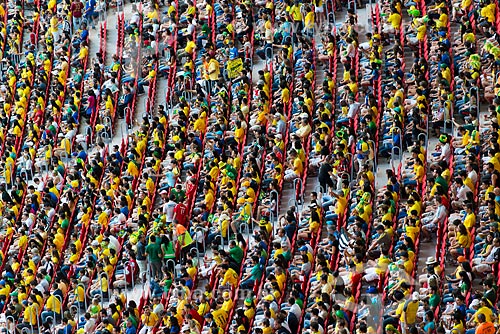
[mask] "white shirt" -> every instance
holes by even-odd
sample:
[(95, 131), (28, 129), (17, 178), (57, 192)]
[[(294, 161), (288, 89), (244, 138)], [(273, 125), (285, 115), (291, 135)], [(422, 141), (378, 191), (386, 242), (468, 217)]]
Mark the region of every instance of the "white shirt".
[(139, 12), (138, 14), (137, 12), (133, 14), (131, 18), (129, 23), (130, 25), (133, 24), (138, 24), (140, 21), (140, 17)]
[(349, 105), (349, 109), (347, 117), (350, 118), (354, 118), (354, 117), (357, 113), (360, 107), (360, 103), (356, 102), (353, 103)]
[(445, 206), (441, 204), (442, 205), (439, 205), (436, 211), (434, 219), (435, 219), (437, 224), (441, 223), (445, 221), (447, 215)]
[(458, 190), (457, 195), (457, 199), (462, 200), (466, 200), (467, 198), (466, 194), (471, 190), (465, 185), (462, 185)]
[[(117, 238), (112, 235), (110, 235), (109, 238), (109, 244), (110, 248), (114, 248), (117, 252), (120, 247), (120, 244)], [(119, 215), (123, 215), (121, 216), (126, 217), (122, 214)]]
[(488, 256), (485, 258), (485, 262), (494, 262), (495, 253), (497, 252), (498, 248), (499, 247), (493, 246)]
[(448, 161), (450, 157), (451, 153), (450, 146), (448, 142), (441, 147), (441, 151), (440, 160), (443, 161)]
[(289, 312), (293, 313), (298, 318), (296, 319), (300, 319), (302, 312), (298, 304), (295, 303), (290, 307)]
[(471, 172), (469, 172), (467, 176), (471, 179), (471, 180), (474, 185), (477, 181), (478, 175), (477, 177), (477, 172), (473, 169), (472, 168)]
[(170, 223), (171, 222), (173, 221), (174, 211), (176, 204), (175, 202), (171, 200), (164, 204), (163, 209), (163, 213), (166, 214), (166, 222)]

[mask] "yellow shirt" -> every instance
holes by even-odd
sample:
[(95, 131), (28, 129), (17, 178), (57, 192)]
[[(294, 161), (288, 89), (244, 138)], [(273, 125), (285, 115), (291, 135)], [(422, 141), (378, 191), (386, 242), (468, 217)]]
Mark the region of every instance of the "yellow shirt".
[(209, 78), (211, 80), (215, 81), (219, 79), (220, 71), (220, 67), (219, 63), (216, 59), (212, 58), (209, 62), (208, 66)]
[(158, 317), (154, 312), (150, 312), (150, 314), (149, 315), (143, 314), (141, 317), (142, 323), (146, 326), (151, 327), (155, 326), (158, 321), (159, 318)]
[(60, 314), (61, 308), (61, 303), (58, 298), (53, 295), (50, 295), (46, 302), (45, 306), (48, 311), (54, 312), (58, 314)]
[(486, 318), (486, 322), (491, 322), (493, 313), (491, 309), (489, 307), (483, 306), (485, 307), (480, 307), (474, 315), (474, 320), (477, 324), (478, 320), (477, 318), (479, 314), (484, 314), (485, 318)]
[(227, 300), (226, 299), (222, 305), (221, 309), (229, 313), (232, 308), (233, 308), (234, 304), (234, 302), (230, 299)]
[(391, 24), (394, 29), (399, 30), (401, 21), (401, 15), (397, 13), (391, 13), (387, 21)]
[(227, 323), (228, 316), (227, 312), (222, 309), (217, 309), (212, 312), (212, 315), (214, 319), (214, 320), (218, 327), (222, 328), (226, 328), (225, 327)]
[(224, 275), (222, 285), (224, 285), (228, 283), (234, 287), (236, 287), (238, 283), (238, 279), (239, 277), (237, 273), (231, 268), (228, 268), (228, 269)]
[(294, 171), (297, 175), (301, 175), (303, 171), (303, 165), (301, 160), (298, 156), (293, 162)]
[(406, 304), (406, 310), (403, 309), (402, 315), (401, 316), (401, 320), (407, 324), (411, 324), (415, 323), (416, 319), (417, 311), (418, 311), (419, 303), (418, 301), (411, 301)]
[(191, 54), (193, 53), (196, 46), (195, 42), (193, 41), (188, 41), (186, 45), (185, 50), (186, 53)]
[(436, 22), (436, 27), (438, 28), (442, 28), (447, 26), (448, 20), (448, 15), (444, 13), (442, 14), (441, 14), (439, 18)]
[(476, 222), (476, 215), (473, 213), (469, 214), (467, 214), (465, 218), (463, 223), (467, 228), (470, 231), (474, 226)]

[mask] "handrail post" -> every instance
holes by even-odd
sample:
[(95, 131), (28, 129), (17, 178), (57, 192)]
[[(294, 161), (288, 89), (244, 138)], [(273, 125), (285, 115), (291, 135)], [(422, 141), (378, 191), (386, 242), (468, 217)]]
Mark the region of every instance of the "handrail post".
[[(273, 189), (270, 193), (271, 201), (272, 201), (274, 195), (276, 199), (275, 203), (276, 207), (274, 211), (275, 212), (276, 220), (279, 216), (279, 194), (277, 190)], [(273, 223), (273, 221), (270, 222)], [(272, 209), (271, 211), (273, 211)]]
[(350, 180), (353, 180), (354, 178), (354, 170), (353, 166), (354, 162), (353, 159), (353, 155), (349, 152), (347, 152), (346, 155), (347, 156), (349, 157), (350, 166), (349, 170), (350, 168)]
[(76, 308), (77, 319), (80, 319), (80, 314), (81, 314), (80, 310), (80, 306), (78, 302), (78, 306), (76, 305), (71, 305), (70, 308), (71, 313), (73, 314), (73, 313)]
[[(245, 235), (245, 238), (248, 244), (249, 236), (249, 230), (250, 232), (249, 225), (246, 223), (242, 223), (239, 227), (239, 231), (241, 235)], [(244, 228), (246, 229), (243, 229)]]
[(421, 140), (422, 136), (424, 141), (424, 146), (427, 151), (428, 142), (428, 138), (426, 133), (420, 133), (417, 138), (420, 142), (422, 139)]
[(61, 161), (63, 161), (65, 163), (69, 163), (69, 157), (67, 153), (65, 147), (64, 149), (61, 153), (61, 157), (60, 155)]
[(170, 263), (172, 264), (173, 272), (173, 276), (176, 277), (177, 277), (176, 274), (177, 270), (175, 261), (172, 259), (168, 259), (166, 262), (167, 268), (168, 268)]
[[(304, 203), (303, 202), (303, 182), (301, 177), (298, 178), (294, 179), (293, 184), (295, 190), (297, 189), (297, 185), (299, 185), (299, 187), (298, 194), (296, 194), (296, 199), (298, 195), (298, 197), (301, 201), (301, 205), (302, 207)], [(299, 205), (298, 201), (297, 202)]]
[(10, 330), (9, 321), (9, 319), (13, 319), (11, 321), (12, 326), (13, 324), (15, 329), (15, 327), (16, 321), (14, 317), (10, 315), (8, 316), (6, 316), (6, 324), (8, 333), (12, 333), (14, 332)]
[(371, 150), (373, 151), (373, 155), (372, 168), (374, 174), (376, 175), (377, 162), (377, 158), (376, 145), (374, 141), (369, 139), (368, 144), (371, 145)]
[(90, 147), (92, 144), (92, 140), (93, 134), (92, 136), (93, 130), (91, 126), (86, 126), (85, 129), (85, 134), (87, 145)]
[(105, 117), (104, 118), (104, 123), (109, 125), (109, 134), (111, 138), (113, 135), (113, 127), (112, 129), (113, 124), (111, 118), (112, 117), (107, 116)]
[(54, 317), (50, 316), (47, 316), (46, 319), (47, 322), (49, 319), (52, 319), (52, 325), (50, 325), (54, 327), (55, 325), (55, 321), (56, 321)]
[(168, 117), (170, 118), (172, 112), (173, 106), (173, 98), (171, 92), (172, 94), (172, 88), (167, 86), (165, 89), (165, 94), (164, 92), (165, 100), (165, 106)]
[[(134, 274), (134, 270), (132, 266), (131, 266), (129, 261), (128, 260), (125, 264), (126, 267), (127, 265), (128, 264), (131, 269), (130, 271), (131, 279), (131, 287), (133, 291), (135, 286)], [(125, 285), (127, 288), (126, 274), (125, 276)]]
[[(394, 171), (394, 162), (396, 159), (395, 157), (397, 156), (397, 160), (401, 163), (402, 159), (401, 149), (397, 146), (393, 146), (391, 150), (391, 166)], [(396, 153), (397, 151), (397, 154)]]

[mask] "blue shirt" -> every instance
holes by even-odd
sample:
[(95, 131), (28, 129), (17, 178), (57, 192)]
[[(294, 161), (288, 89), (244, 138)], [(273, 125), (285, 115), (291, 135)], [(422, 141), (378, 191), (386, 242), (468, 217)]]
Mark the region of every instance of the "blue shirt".
[(87, 17), (93, 15), (95, 10), (96, 5), (96, 1), (94, 0), (88, 0), (87, 2), (86, 0), (85, 7), (86, 15)]
[(229, 50), (229, 58), (232, 60), (237, 58), (238, 56), (238, 49), (235, 47), (234, 47)]
[(126, 327), (126, 329), (125, 334), (136, 334), (136, 327), (132, 325), (131, 327)]
[(121, 208), (120, 211), (122, 213), (127, 217), (128, 217), (129, 211), (128, 207), (126, 206), (125, 206)]
[(82, 30), (82, 31), (80, 35), (80, 40), (85, 41), (83, 40), (87, 40), (89, 33), (87, 29), (86, 29)]

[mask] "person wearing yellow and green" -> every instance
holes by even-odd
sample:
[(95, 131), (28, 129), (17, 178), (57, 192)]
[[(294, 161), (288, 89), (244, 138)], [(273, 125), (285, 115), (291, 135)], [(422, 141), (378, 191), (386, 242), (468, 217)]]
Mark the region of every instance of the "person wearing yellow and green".
[(176, 234), (179, 245), (180, 243), (181, 249), (181, 253), (184, 258), (187, 253), (188, 253), (195, 244), (189, 232), (183, 225), (177, 223), (176, 228)]

